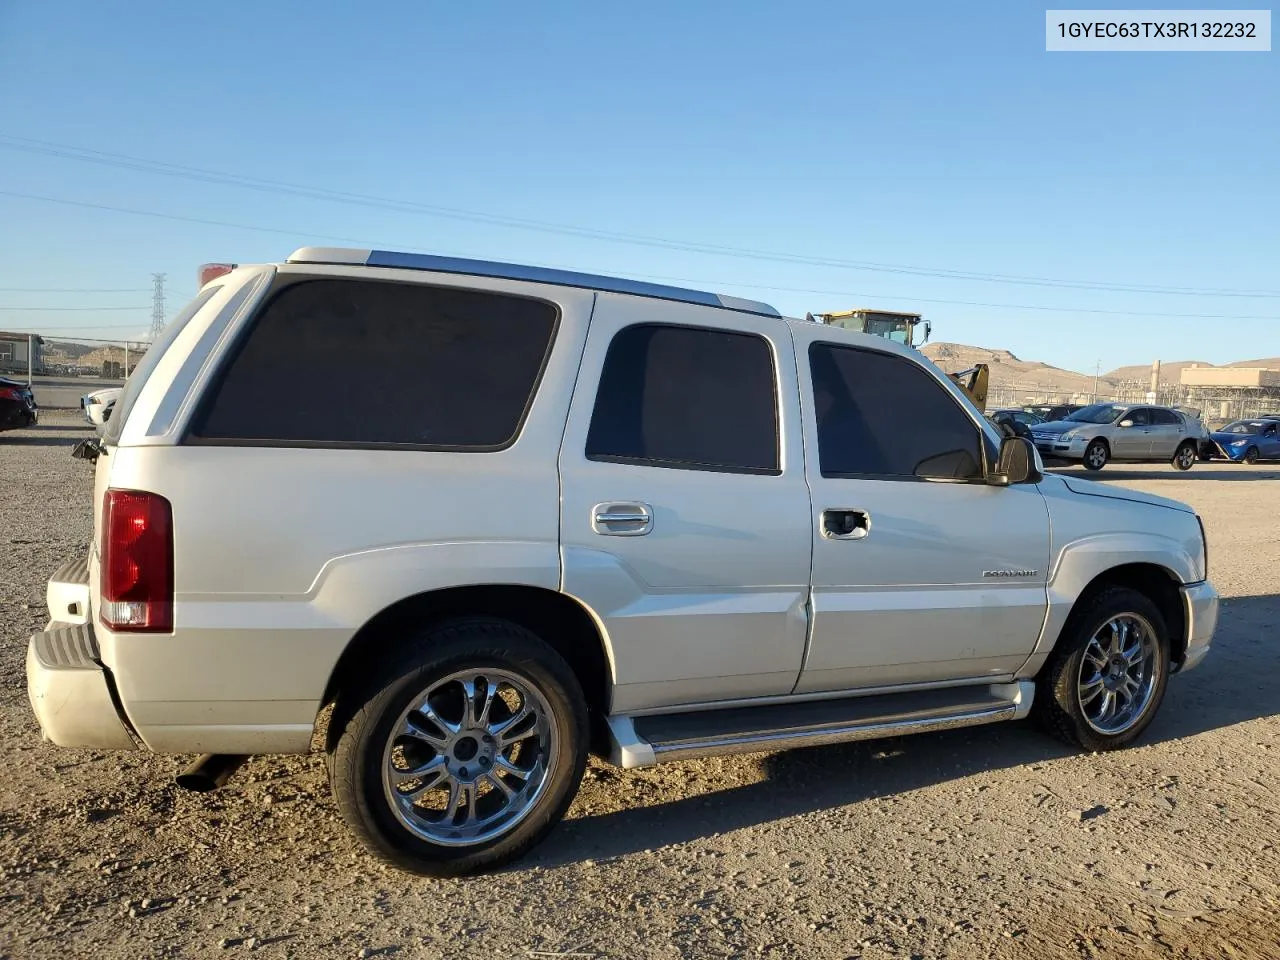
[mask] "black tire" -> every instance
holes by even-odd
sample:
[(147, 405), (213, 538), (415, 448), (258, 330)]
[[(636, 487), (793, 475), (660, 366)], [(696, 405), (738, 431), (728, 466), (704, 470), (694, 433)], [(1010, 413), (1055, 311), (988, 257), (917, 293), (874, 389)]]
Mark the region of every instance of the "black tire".
[(1083, 466), (1088, 470), (1095, 471), (1102, 469), (1109, 460), (1110, 452), (1106, 441), (1099, 438), (1092, 441), (1087, 446), (1082, 459)]
[[(1126, 747), (1140, 737), (1156, 714), (1163, 698), (1169, 674), (1170, 642), (1167, 626), (1158, 608), (1148, 597), (1132, 589), (1121, 587), (1108, 587), (1080, 601), (1069, 617), (1055, 650), (1038, 677), (1032, 712), (1050, 733), (1070, 744), (1091, 751), (1106, 751)], [(1116, 733), (1099, 732), (1086, 716), (1079, 689), (1082, 663), (1091, 640), (1111, 619), (1126, 614), (1135, 615), (1147, 621), (1153, 629), (1154, 661), (1151, 671), (1153, 683), (1149, 699), (1131, 723)]]
[(1259, 450), (1255, 447), (1249, 447), (1244, 456), (1243, 461), (1247, 464), (1252, 465), (1258, 463), (1260, 457)]
[(1171, 461), (1174, 468), (1183, 471), (1190, 470), (1195, 463), (1198, 457), (1196, 445), (1190, 441), (1186, 441), (1181, 445), (1175, 453)]
[[(456, 876), (491, 870), (521, 857), (558, 823), (574, 798), (585, 768), (589, 736), (587, 705), (579, 682), (564, 660), (534, 634), (509, 622), (491, 619), (445, 621), (406, 638), (400, 648), (371, 664), (350, 693), (342, 696), (335, 708), (328, 735), (328, 763), (331, 788), (340, 811), (351, 829), (376, 856), (398, 868), (433, 876)], [(383, 785), (384, 752), (406, 708), (435, 682), (462, 670), (483, 672), (487, 668), (518, 676), (542, 697), (554, 718), (556, 744), (541, 792), (522, 819), (492, 839), (461, 847), (438, 843), (411, 831), (398, 817)]]

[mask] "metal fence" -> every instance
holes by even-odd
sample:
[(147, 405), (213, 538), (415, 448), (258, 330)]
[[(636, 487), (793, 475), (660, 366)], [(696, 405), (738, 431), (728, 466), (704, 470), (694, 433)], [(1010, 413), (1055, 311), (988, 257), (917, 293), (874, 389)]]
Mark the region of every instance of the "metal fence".
[(144, 355), (149, 345), (146, 341), (114, 340), (72, 337), (46, 336), (42, 340), (32, 372), (39, 375), (61, 377), (93, 377), (115, 380), (125, 379), (133, 370)]
[(1198, 410), (1204, 422), (1227, 421), (1280, 413), (1280, 388), (1246, 388), (1196, 387), (1161, 382), (1152, 397), (1149, 380), (1126, 380), (1118, 382), (1101, 382), (1096, 390), (1064, 390), (1051, 384), (1026, 381), (997, 383), (989, 386), (987, 404), (988, 409), (1018, 407), (1029, 404), (1087, 404), (1097, 402), (1138, 403), (1153, 403), (1164, 406), (1178, 406)]

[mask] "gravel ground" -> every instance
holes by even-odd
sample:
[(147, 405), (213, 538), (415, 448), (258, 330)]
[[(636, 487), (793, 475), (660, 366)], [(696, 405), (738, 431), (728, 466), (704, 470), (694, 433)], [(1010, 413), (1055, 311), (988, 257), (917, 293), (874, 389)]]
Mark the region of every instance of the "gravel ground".
[(685, 763), (626, 773), (593, 762), (570, 816), (530, 858), (500, 874), (463, 881), (429, 881), (381, 868), (350, 840), (329, 796), (320, 757), (254, 759), (216, 795), (185, 794), (171, 784), (181, 758), (62, 750), (41, 742), (26, 701), (23, 662), (27, 635), (45, 623), (44, 579), (63, 559), (86, 550), (90, 528), (91, 468), (68, 457), (73, 441), (86, 434), (77, 413), (48, 413), (40, 427), (0, 437), (0, 958), (286, 957), (456, 956), (908, 958), (1280, 957), (1280, 656), (1267, 634), (1280, 613), (1280, 469), (1200, 465), (1184, 476), (1167, 467), (1104, 470), (1105, 480), (1186, 500), (1200, 509), (1209, 530), (1211, 574), (1227, 599), (1214, 652), (1200, 669), (1173, 680), (1163, 710), (1138, 747), (1107, 755), (1074, 754), (1023, 723), (872, 743)]

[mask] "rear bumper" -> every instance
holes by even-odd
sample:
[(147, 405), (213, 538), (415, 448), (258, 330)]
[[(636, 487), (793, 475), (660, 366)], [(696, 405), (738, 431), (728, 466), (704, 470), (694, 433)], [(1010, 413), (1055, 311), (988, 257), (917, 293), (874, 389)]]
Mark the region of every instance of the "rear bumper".
[(1219, 594), (1209, 582), (1181, 587), (1185, 609), (1187, 628), (1187, 645), (1186, 654), (1178, 672), (1184, 672), (1197, 666), (1207, 656), (1217, 624), (1219, 611)]
[(134, 749), (137, 745), (117, 709), (108, 674), (99, 661), (99, 653), (91, 624), (69, 624), (52, 622), (46, 630), (31, 636), (26, 657), (27, 688), (31, 706), (45, 738), (60, 746), (106, 749)]

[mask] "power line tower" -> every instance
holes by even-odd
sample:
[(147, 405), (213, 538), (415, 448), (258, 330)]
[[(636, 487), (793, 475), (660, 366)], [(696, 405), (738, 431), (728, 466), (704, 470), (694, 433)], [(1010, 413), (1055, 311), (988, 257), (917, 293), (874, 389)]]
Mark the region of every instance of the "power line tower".
[(150, 332), (150, 337), (153, 342), (159, 338), (164, 328), (166, 321), (164, 284), (166, 273), (153, 273), (153, 303)]

